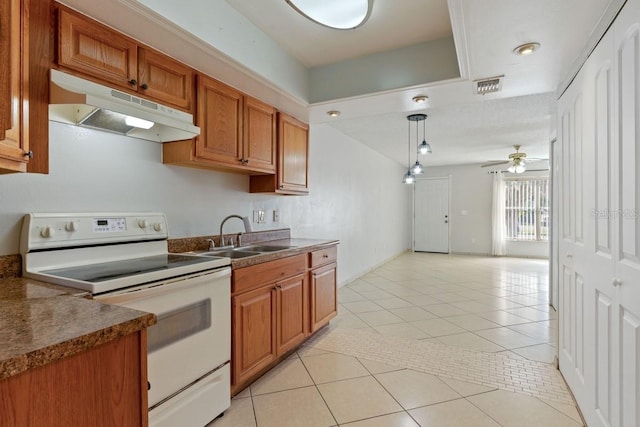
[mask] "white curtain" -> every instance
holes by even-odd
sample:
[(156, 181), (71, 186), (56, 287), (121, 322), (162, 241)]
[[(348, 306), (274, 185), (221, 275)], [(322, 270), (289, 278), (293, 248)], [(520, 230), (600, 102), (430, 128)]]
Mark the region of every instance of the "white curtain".
[(496, 255), (498, 256), (506, 254), (506, 231), (505, 208), (505, 183), (501, 172), (498, 171), (494, 173), (493, 182), (492, 224), (492, 255)]

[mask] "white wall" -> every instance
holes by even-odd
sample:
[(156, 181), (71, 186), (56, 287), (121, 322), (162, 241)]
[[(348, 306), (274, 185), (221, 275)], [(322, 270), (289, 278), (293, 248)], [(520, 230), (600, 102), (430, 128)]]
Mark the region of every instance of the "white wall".
[[(409, 240), (410, 193), (401, 183), (403, 168), (354, 140), (325, 125), (313, 126), (310, 135), (310, 196), (281, 196), (248, 194), (249, 181), (248, 176), (163, 165), (161, 161), (161, 144), (50, 122), (50, 175), (24, 174), (0, 175), (0, 255), (19, 253), (19, 231), (23, 214), (28, 212), (119, 211), (158, 211), (167, 213), (170, 238), (217, 234), (221, 220), (229, 214), (250, 215), (253, 209), (266, 209), (268, 221), (272, 219), (271, 210), (279, 208), (281, 215), (278, 225), (271, 222), (254, 229), (291, 228), (293, 237), (340, 239), (338, 280), (342, 283), (351, 280), (375, 266), (407, 249)], [(230, 220), (224, 230), (240, 231), (242, 223)]]
[[(428, 167), (427, 159), (425, 177), (445, 177), (450, 176), (450, 216), (451, 238), (450, 245), (452, 253), (491, 254), (491, 239), (492, 183), (493, 177), (486, 168), (482, 168), (478, 165), (468, 165), (433, 167)], [(507, 256), (548, 257), (549, 246), (547, 242), (507, 242)]]

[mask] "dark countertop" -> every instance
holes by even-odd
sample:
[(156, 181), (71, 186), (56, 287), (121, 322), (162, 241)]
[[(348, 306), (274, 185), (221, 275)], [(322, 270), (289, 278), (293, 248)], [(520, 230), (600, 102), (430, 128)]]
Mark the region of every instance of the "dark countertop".
[[(155, 315), (119, 306), (105, 304), (77, 296), (82, 291), (26, 278), (0, 276), (0, 380), (78, 353), (153, 325), (157, 320)], [(338, 244), (337, 240), (289, 238), (288, 229), (253, 233), (248, 244), (260, 244), (292, 246), (288, 249), (244, 258), (232, 259), (232, 268), (237, 269), (309, 252)], [(170, 252), (204, 250), (205, 238), (174, 239)]]
[(73, 289), (24, 278), (0, 278), (0, 380), (80, 352), (148, 327), (156, 323), (156, 315), (119, 306), (103, 304), (93, 300), (76, 296), (78, 291)]
[(339, 240), (324, 240), (316, 239), (291, 238), (261, 242), (266, 245), (287, 246), (293, 246), (289, 249), (275, 252), (266, 252), (259, 255), (249, 257), (232, 259), (231, 261), (232, 269), (242, 268), (287, 257), (300, 254), (303, 254), (338, 244)]

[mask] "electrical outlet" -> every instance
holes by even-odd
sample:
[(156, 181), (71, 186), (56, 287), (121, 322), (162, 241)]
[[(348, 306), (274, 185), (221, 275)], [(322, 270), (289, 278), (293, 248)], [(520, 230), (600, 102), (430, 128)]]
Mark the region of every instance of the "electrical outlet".
[(279, 210), (273, 210), (273, 221), (274, 223), (278, 223), (280, 220), (280, 214)]
[(257, 224), (262, 224), (266, 223), (265, 212), (264, 210), (254, 210), (253, 213), (253, 222)]

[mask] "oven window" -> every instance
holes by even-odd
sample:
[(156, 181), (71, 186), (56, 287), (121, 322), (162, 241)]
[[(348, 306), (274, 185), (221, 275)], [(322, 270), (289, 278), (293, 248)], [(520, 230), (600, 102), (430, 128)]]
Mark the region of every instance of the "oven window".
[(158, 320), (156, 324), (148, 329), (148, 352), (151, 353), (162, 348), (184, 339), (199, 332), (210, 328), (211, 324), (211, 302), (209, 298), (168, 312), (157, 315)]

